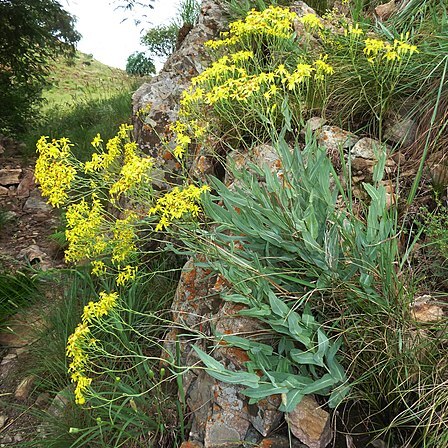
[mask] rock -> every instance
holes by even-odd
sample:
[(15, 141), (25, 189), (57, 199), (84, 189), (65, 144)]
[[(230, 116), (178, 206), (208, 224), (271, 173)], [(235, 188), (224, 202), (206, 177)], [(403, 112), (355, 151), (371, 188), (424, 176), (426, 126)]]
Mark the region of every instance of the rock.
[(62, 417), (66, 408), (70, 403), (70, 399), (69, 397), (72, 393), (72, 387), (68, 385), (68, 387), (57, 393), (57, 394), (50, 405), (48, 409), (48, 413), (53, 416), (57, 418)]
[(42, 251), (37, 245), (34, 244), (30, 246), (21, 250), (19, 254), (19, 258), (23, 258), (27, 260), (30, 264), (42, 263), (47, 257), (47, 254)]
[(19, 184), (20, 180), (20, 177), (22, 173), (22, 169), (0, 169), (0, 185), (6, 186)]
[(286, 415), (286, 419), (291, 432), (302, 442), (310, 448), (325, 448), (332, 441), (332, 433), (330, 425), (330, 417), (329, 413), (322, 409), (315, 400), (313, 396), (308, 395), (303, 397), (302, 401), (298, 404), (294, 410)]
[(42, 392), (44, 393), (39, 394), (35, 402), (35, 406), (42, 408), (46, 406), (49, 402), (50, 398), (50, 394), (46, 392)]
[(213, 411), (211, 416), (206, 423), (204, 446), (206, 448), (235, 448), (240, 447), (246, 436), (249, 427), (249, 423), (243, 412), (244, 400), (240, 394), (241, 391), (244, 387), (237, 385), (226, 384), (216, 381), (213, 388), (214, 398)]
[(34, 174), (32, 170), (27, 170), (24, 175), (18, 186), (16, 191), (17, 197), (22, 198), (29, 197), (30, 195), (30, 191), (34, 189), (35, 185), (35, 181)]
[(339, 149), (348, 149), (354, 146), (359, 139), (356, 135), (348, 131), (342, 129), (336, 126), (323, 125), (316, 133), (318, 138), (319, 144), (324, 147), (328, 150), (335, 151), (339, 151)]
[(444, 313), (442, 309), (437, 305), (433, 301), (432, 296), (428, 295), (424, 295), (415, 299), (414, 303), (411, 306), (411, 313), (414, 320), (420, 323), (427, 323), (440, 321), (444, 317)]
[(23, 435), (20, 433), (18, 433), (14, 435), (14, 442), (20, 443), (23, 439)]
[(203, 444), (199, 442), (193, 441), (185, 441), (181, 444), (180, 448), (203, 448)]
[(248, 405), (249, 419), (252, 425), (259, 433), (265, 437), (281, 424), (280, 423), (283, 416), (283, 413), (278, 410), (281, 404), (281, 395), (273, 395), (261, 400), (257, 404)]
[(353, 158), (357, 157), (365, 159), (374, 160), (378, 160), (378, 156), (381, 152), (386, 150), (385, 146), (378, 141), (374, 139), (365, 137), (357, 141), (355, 145), (351, 148), (350, 152), (350, 156)]
[(4, 415), (0, 415), (0, 429), (4, 427), (8, 419), (8, 416)]
[(3, 366), (11, 362), (17, 358), (17, 354), (13, 353), (10, 353), (3, 357), (3, 358), (0, 365)]
[(409, 118), (399, 118), (395, 120), (390, 120), (386, 122), (385, 127), (384, 138), (394, 143), (402, 145), (407, 146), (411, 144), (415, 141), (417, 129), (417, 125), (415, 121)]
[(302, 135), (306, 135), (307, 130), (313, 132), (321, 128), (325, 125), (326, 121), (326, 120), (321, 117), (310, 117), (312, 118), (308, 119), (304, 127), (300, 132)]
[(380, 20), (382, 21), (386, 20), (392, 15), (397, 12), (397, 6), (395, 0), (392, 0), (387, 3), (379, 5), (375, 8), (375, 13)]
[[(169, 130), (169, 125), (177, 120), (180, 99), (182, 91), (188, 87), (192, 78), (202, 72), (208, 64), (210, 59), (208, 54), (203, 45), (205, 41), (212, 39), (218, 32), (223, 30), (226, 22), (223, 6), (217, 0), (203, 0), (198, 24), (187, 34), (179, 49), (169, 57), (160, 73), (138, 89), (133, 96), (133, 107), (135, 118), (134, 122), (135, 136), (141, 148), (156, 159), (156, 165), (174, 174), (180, 170), (180, 166), (175, 159), (163, 157), (166, 153), (166, 144), (162, 144), (161, 138), (170, 141), (169, 146), (175, 147), (174, 137)], [(209, 168), (209, 161), (204, 159), (202, 166), (207, 172)], [(142, 110), (147, 111), (142, 115), (137, 112)]]
[(255, 448), (306, 448), (306, 445), (304, 445), (294, 438), (290, 442), (289, 438), (281, 436), (272, 436), (274, 437), (269, 437), (262, 440)]
[(27, 400), (33, 388), (36, 378), (34, 375), (30, 375), (23, 379), (18, 386), (15, 392), (14, 397), (19, 400)]
[(31, 192), (23, 207), (23, 210), (28, 212), (37, 213), (35, 212), (49, 213), (52, 211), (52, 207), (48, 204), (45, 201), (42, 197), (40, 191), (37, 189)]

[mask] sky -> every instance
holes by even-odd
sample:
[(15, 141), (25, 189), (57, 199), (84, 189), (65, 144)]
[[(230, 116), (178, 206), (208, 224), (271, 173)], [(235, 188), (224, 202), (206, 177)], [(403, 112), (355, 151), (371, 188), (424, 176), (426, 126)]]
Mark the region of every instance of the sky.
[[(63, 7), (73, 15), (77, 17), (76, 28), (82, 37), (77, 46), (78, 51), (88, 54), (92, 54), (95, 59), (105, 64), (115, 67), (124, 69), (129, 55), (136, 51), (144, 50), (140, 43), (141, 31), (157, 25), (169, 22), (176, 14), (179, 0), (155, 0), (148, 3), (154, 6), (153, 9), (137, 7), (131, 12), (125, 10), (121, 8), (116, 9), (120, 1), (116, 0), (60, 0)], [(141, 19), (140, 25), (135, 25), (134, 18)], [(155, 61), (159, 70), (161, 66), (161, 61)], [(139, 0), (143, 3), (149, 0)]]

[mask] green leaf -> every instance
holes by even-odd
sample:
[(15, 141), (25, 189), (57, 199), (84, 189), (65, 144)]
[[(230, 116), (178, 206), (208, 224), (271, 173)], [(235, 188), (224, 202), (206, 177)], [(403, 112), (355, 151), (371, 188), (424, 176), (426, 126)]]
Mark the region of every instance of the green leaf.
[(350, 390), (350, 386), (345, 384), (344, 384), (333, 390), (329, 397), (328, 404), (330, 408), (335, 408), (341, 404), (345, 397), (349, 394)]
[(251, 300), (247, 297), (240, 294), (229, 294), (225, 295), (222, 295), (221, 298), (226, 301), (230, 302), (246, 304), (246, 305), (250, 305), (251, 304)]
[(205, 364), (207, 373), (211, 376), (220, 381), (231, 384), (238, 384), (253, 388), (257, 388), (259, 384), (260, 378), (257, 374), (241, 371), (235, 372), (228, 370), (220, 363), (197, 347), (198, 346), (193, 346), (193, 348), (203, 363)]
[(289, 312), (290, 312), (290, 308), (280, 299), (278, 298), (272, 290), (269, 290), (268, 293), (270, 306), (273, 313), (282, 318), (286, 318)]
[(319, 379), (315, 381), (311, 384), (305, 387), (304, 386), (303, 393), (306, 394), (310, 394), (322, 392), (335, 385), (338, 382), (329, 374), (325, 374)]
[(284, 387), (280, 387), (275, 385), (269, 384), (260, 384), (257, 389), (250, 388), (252, 389), (246, 389), (241, 392), (245, 395), (250, 398), (259, 400), (275, 394), (282, 394), (288, 392), (288, 388)]
[(284, 400), (280, 408), (279, 409), (284, 412), (289, 413), (287, 412), (292, 412), (295, 408), (301, 401), (304, 398), (302, 397), (306, 394), (303, 394), (301, 389), (292, 389), (294, 390), (290, 390), (287, 394), (283, 396), (283, 400)]

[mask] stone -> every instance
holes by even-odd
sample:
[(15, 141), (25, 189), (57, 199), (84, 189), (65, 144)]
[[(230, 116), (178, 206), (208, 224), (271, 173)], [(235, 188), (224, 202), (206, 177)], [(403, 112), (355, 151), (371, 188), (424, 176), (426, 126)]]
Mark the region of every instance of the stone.
[(332, 433), (330, 425), (330, 414), (321, 408), (313, 396), (307, 394), (292, 412), (286, 414), (286, 420), (291, 431), (299, 440), (310, 448), (325, 448), (332, 441)]
[(17, 358), (17, 354), (13, 353), (10, 353), (3, 357), (3, 358), (0, 365), (3, 366), (10, 363), (11, 362)]
[(417, 130), (417, 125), (415, 121), (410, 118), (405, 118), (399, 117), (394, 120), (389, 120), (385, 123), (385, 127), (384, 138), (389, 141), (403, 146), (407, 146), (411, 144), (415, 141)]
[(50, 405), (48, 409), (48, 413), (54, 417), (59, 418), (63, 416), (65, 409), (70, 403), (70, 398), (68, 397), (72, 394), (71, 387), (72, 386), (68, 386), (68, 387), (57, 393), (57, 394)]
[(416, 299), (411, 306), (411, 313), (414, 320), (420, 323), (427, 323), (440, 321), (444, 316), (444, 312), (441, 307), (432, 302), (432, 296), (425, 295)]
[(50, 399), (50, 394), (46, 392), (42, 392), (44, 393), (39, 394), (35, 402), (35, 406), (42, 408), (46, 406), (49, 403)]
[(0, 415), (0, 429), (3, 428), (8, 420), (8, 416), (4, 415)]
[(280, 425), (283, 415), (284, 414), (278, 410), (281, 404), (281, 399), (280, 395), (272, 395), (252, 405), (248, 405), (249, 419), (252, 425), (259, 433), (265, 437)]
[(382, 21), (386, 20), (395, 13), (396, 13), (398, 8), (397, 7), (395, 0), (392, 0), (387, 3), (379, 5), (375, 8), (375, 13), (380, 20)]
[(313, 132), (321, 128), (325, 125), (326, 121), (324, 118), (315, 116), (317, 117), (312, 117), (308, 119), (304, 127), (300, 132), (304, 136), (308, 130), (309, 131)]
[(35, 185), (35, 181), (34, 174), (32, 170), (26, 170), (25, 174), (18, 185), (16, 193), (17, 197), (22, 198), (29, 197), (30, 193), (30, 191), (34, 189)]
[(325, 125), (316, 131), (316, 133), (319, 145), (326, 148), (328, 152), (339, 152), (340, 149), (348, 149), (354, 146), (359, 139), (356, 135), (348, 131), (342, 129), (336, 126)]
[[(204, 46), (204, 42), (211, 39), (223, 30), (226, 22), (223, 5), (215, 0), (203, 0), (198, 23), (185, 37), (178, 50), (169, 57), (160, 73), (138, 89), (133, 96), (134, 124), (134, 131), (136, 140), (141, 148), (156, 159), (156, 167), (163, 167), (163, 171), (170, 172), (173, 177), (180, 171), (181, 167), (174, 158), (165, 157), (167, 145), (162, 143), (162, 139), (168, 141), (168, 147), (175, 148), (174, 136), (169, 129), (169, 125), (177, 120), (181, 95), (184, 90), (190, 85), (191, 78), (201, 73), (210, 62), (210, 57)], [(210, 161), (203, 159), (197, 169), (207, 172), (210, 168)], [(146, 111), (142, 114), (137, 112)]]
[(385, 146), (383, 145), (377, 140), (370, 138), (365, 137), (357, 141), (350, 151), (350, 156), (353, 158), (357, 157), (365, 159), (374, 160), (378, 160), (378, 156), (380, 152), (386, 150)]
[(249, 426), (249, 422), (245, 417), (243, 410), (245, 404), (244, 399), (240, 394), (244, 387), (237, 385), (228, 384), (216, 381), (212, 390), (215, 398), (213, 405), (213, 410), (212, 414), (206, 423), (204, 445), (205, 448), (235, 448), (240, 447), (246, 436)]
[(23, 258), (27, 260), (30, 264), (42, 263), (47, 257), (47, 254), (42, 251), (36, 244), (34, 244), (30, 246), (21, 250), (19, 254), (19, 258)]
[(31, 192), (23, 207), (23, 211), (31, 212), (33, 213), (40, 212), (48, 214), (52, 212), (52, 207), (48, 204), (46, 202), (42, 197), (41, 192), (37, 189)]
[(263, 439), (259, 444), (257, 444), (255, 448), (308, 448), (304, 445), (296, 439), (294, 438), (290, 441), (288, 437), (280, 436), (274, 436)]
[(0, 169), (0, 185), (6, 186), (19, 184), (20, 180), (20, 177), (22, 173), (22, 169), (12, 169), (8, 168), (10, 169)]
[(24, 401), (28, 399), (33, 388), (36, 378), (34, 375), (29, 375), (21, 381), (16, 390), (14, 396), (16, 399)]
[(203, 444), (199, 442), (193, 441), (185, 441), (181, 444), (180, 448), (203, 448)]

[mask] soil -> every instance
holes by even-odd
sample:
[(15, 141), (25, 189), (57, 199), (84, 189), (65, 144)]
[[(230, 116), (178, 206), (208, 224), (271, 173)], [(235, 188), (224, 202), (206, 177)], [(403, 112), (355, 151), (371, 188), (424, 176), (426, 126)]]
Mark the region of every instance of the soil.
[[(38, 272), (60, 267), (64, 265), (62, 248), (50, 237), (58, 229), (59, 217), (58, 211), (53, 209), (45, 203), (35, 182), (33, 174), (33, 162), (24, 163), (21, 157), (17, 155), (17, 144), (9, 139), (0, 138), (0, 211), (3, 217), (0, 235), (0, 272), (13, 274), (23, 270)], [(48, 300), (43, 300), (0, 322), (0, 447), (19, 446), (34, 439), (37, 435), (39, 422), (32, 411), (51, 405), (51, 396), (38, 391), (36, 379), (27, 374), (32, 363), (30, 348), (36, 340), (36, 330), (44, 325), (45, 308), (49, 307)], [(0, 296), (5, 294), (0, 290)]]

